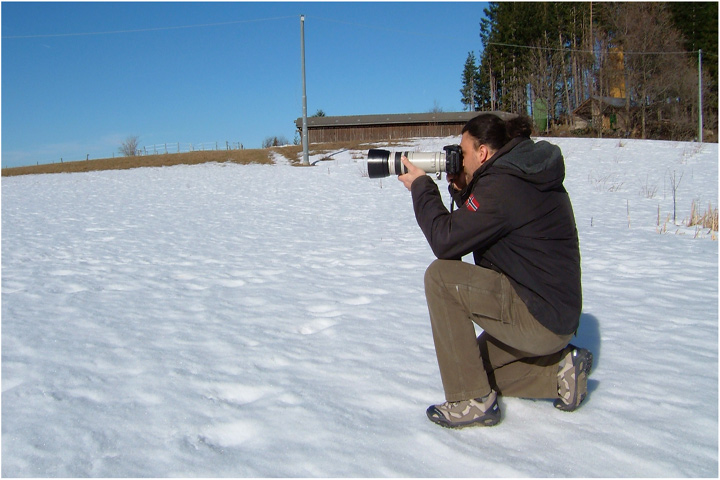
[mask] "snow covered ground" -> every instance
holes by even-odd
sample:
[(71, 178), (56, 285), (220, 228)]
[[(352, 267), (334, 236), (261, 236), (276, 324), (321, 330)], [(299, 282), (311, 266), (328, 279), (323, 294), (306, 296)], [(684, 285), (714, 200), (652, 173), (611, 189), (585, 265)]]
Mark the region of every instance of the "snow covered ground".
[[(424, 417), (427, 405), (444, 401), (424, 299), (423, 273), (434, 257), (415, 222), (409, 194), (395, 178), (368, 179), (360, 151), (346, 151), (312, 168), (222, 164), (2, 178), (2, 476), (259, 477), (494, 477), (517, 476), (685, 477), (718, 475), (718, 243), (704, 230), (673, 224), (672, 175), (677, 186), (677, 223), (689, 218), (693, 199), (705, 210), (718, 202), (718, 144), (590, 139), (548, 139), (562, 147), (567, 167), (566, 185), (575, 207), (583, 261), (584, 311), (576, 344), (590, 348), (596, 356), (586, 403), (576, 413), (557, 412), (550, 402), (502, 398), (503, 422), (496, 427), (454, 431), (437, 427)], [(415, 150), (436, 150), (459, 139), (419, 139), (407, 145)]]

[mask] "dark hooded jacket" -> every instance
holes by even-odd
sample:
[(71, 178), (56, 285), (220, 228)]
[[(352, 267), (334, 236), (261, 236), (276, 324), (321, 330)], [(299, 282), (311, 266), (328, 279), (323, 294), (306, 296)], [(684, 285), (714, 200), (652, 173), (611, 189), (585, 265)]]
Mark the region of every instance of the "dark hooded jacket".
[(411, 189), (416, 219), (437, 258), (458, 260), (472, 252), (477, 265), (497, 271), (506, 275), (532, 315), (544, 326), (556, 334), (569, 334), (577, 331), (582, 303), (580, 257), (577, 230), (569, 196), (563, 186), (565, 167), (560, 148), (545, 141), (535, 142), (528, 138), (514, 138), (478, 169), (465, 191), (457, 193), (450, 187), (459, 208), (451, 212), (445, 207), (436, 184), (428, 175), (413, 182)]

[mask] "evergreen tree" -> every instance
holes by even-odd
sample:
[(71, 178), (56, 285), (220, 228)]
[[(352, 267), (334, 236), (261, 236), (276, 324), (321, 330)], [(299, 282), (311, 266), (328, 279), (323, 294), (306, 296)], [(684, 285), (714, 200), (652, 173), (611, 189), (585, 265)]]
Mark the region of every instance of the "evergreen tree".
[(718, 84), (718, 2), (670, 2), (669, 6), (674, 26), (680, 31), (684, 41), (683, 45), (686, 51), (692, 52), (691, 59), (693, 65), (697, 68), (698, 56), (696, 52), (702, 49), (703, 91), (703, 107), (706, 125), (711, 128), (717, 124)]
[[(481, 80), (489, 84), (489, 97), (481, 100), (490, 104), (492, 108), (517, 113), (526, 113), (528, 100), (527, 86), (536, 66), (532, 48), (521, 48), (539, 46), (543, 43), (547, 46), (559, 29), (559, 18), (558, 11), (564, 4), (545, 2), (491, 2), (488, 8), (484, 10), (485, 16), (480, 25), (480, 35), (484, 48), (481, 64)], [(552, 47), (558, 48), (553, 42)], [(553, 36), (549, 37), (551, 31)]]
[(697, 51), (702, 49), (703, 91), (703, 111), (705, 128), (717, 129), (718, 104), (718, 2), (671, 2), (669, 6), (674, 26), (680, 31), (684, 41), (684, 49), (692, 52), (691, 60), (696, 70), (698, 58)]
[(674, 26), (681, 32), (684, 40), (684, 48), (692, 53), (702, 49), (704, 55), (708, 55), (709, 61), (705, 64), (715, 83), (717, 83), (718, 63), (718, 2), (670, 2), (669, 6)]
[[(478, 108), (525, 114), (536, 105), (547, 111), (547, 122), (539, 122), (550, 128), (559, 123), (571, 124), (577, 108), (592, 98), (592, 126), (599, 135), (603, 134), (604, 97), (624, 98), (626, 123), (621, 134), (658, 138), (692, 139), (692, 126), (697, 124), (697, 70), (697, 49), (703, 49), (703, 70), (710, 80), (703, 79), (703, 107), (705, 128), (717, 129), (718, 108), (717, 87), (717, 2), (491, 2), (484, 11), (485, 16), (479, 24), (482, 47), (476, 103)], [(464, 71), (462, 95), (466, 106), (466, 83)], [(684, 55), (683, 50), (696, 54)], [(693, 72), (691, 61), (696, 63)]]
[(469, 52), (465, 64), (462, 77), (462, 87), (460, 92), (462, 96), (461, 101), (464, 106), (464, 111), (475, 111), (479, 110), (479, 97), (480, 77), (478, 68), (476, 64), (476, 58), (474, 52)]

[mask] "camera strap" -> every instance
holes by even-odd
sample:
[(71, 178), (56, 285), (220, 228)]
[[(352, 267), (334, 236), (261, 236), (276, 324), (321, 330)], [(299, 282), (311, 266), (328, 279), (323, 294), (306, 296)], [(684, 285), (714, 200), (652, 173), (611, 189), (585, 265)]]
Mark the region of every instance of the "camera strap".
[(448, 188), (450, 195), (451, 199), (450, 206), (450, 214), (454, 211), (455, 204), (459, 208), (464, 204), (466, 195), (469, 191), (467, 187), (463, 191), (459, 192), (453, 188), (452, 184), (448, 184)]

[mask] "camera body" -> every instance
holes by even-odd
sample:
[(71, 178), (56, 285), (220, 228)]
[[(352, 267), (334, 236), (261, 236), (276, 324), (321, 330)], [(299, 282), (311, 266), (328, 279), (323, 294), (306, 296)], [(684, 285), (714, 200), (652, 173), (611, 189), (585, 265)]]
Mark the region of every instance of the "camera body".
[(456, 175), (461, 173), (463, 169), (463, 154), (460, 145), (448, 145), (443, 147), (446, 157), (446, 174)]
[(427, 173), (435, 173), (440, 179), (442, 172), (451, 175), (457, 175), (463, 171), (463, 156), (461, 147), (457, 145), (448, 145), (443, 148), (443, 152), (412, 152), (404, 151), (392, 152), (381, 149), (372, 149), (368, 151), (367, 169), (369, 178), (381, 178), (393, 175), (402, 175), (407, 173), (407, 169), (401, 162), (402, 156), (406, 156), (410, 162)]

